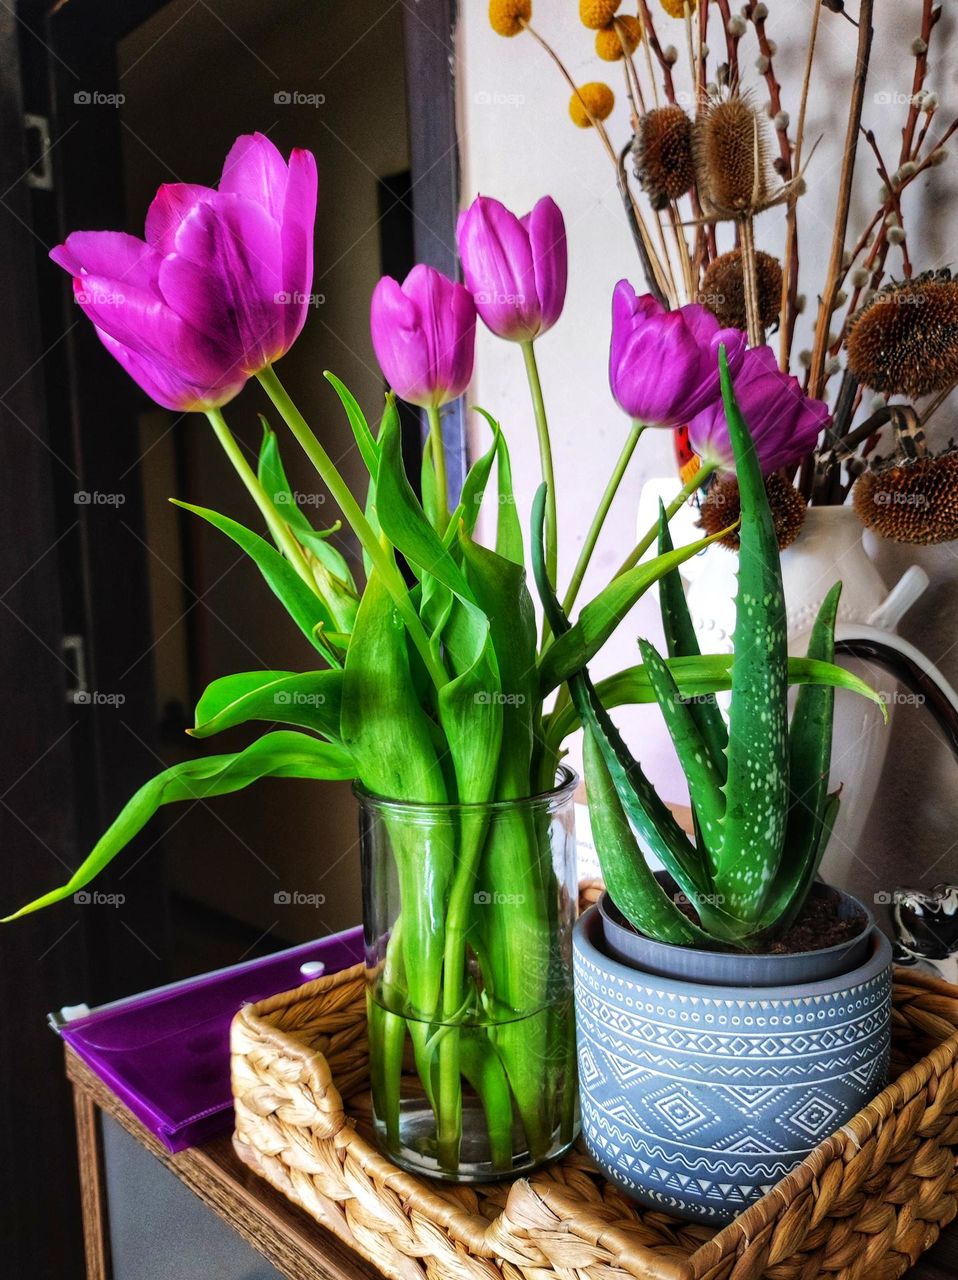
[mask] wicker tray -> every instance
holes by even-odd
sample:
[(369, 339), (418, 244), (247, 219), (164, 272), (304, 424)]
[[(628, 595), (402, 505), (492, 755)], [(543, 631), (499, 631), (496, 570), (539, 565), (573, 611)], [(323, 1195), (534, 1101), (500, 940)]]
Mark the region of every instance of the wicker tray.
[(895, 971), (892, 1084), (764, 1197), (719, 1232), (641, 1209), (599, 1174), (582, 1148), (528, 1180), (473, 1188), (453, 1187), (408, 1175), (380, 1155), (371, 1144), (364, 980), (361, 965), (243, 1009), (232, 1023), (232, 1073), (236, 1119), (234, 1143), (240, 1159), (394, 1280), (627, 1280), (894, 1280), (933, 1244), (958, 1207), (958, 988), (907, 969)]

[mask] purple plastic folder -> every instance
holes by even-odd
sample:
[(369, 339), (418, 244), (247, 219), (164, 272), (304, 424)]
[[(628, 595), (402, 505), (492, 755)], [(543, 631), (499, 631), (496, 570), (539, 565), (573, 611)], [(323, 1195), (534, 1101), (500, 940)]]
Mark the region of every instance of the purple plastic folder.
[(364, 959), (362, 927), (355, 928), (272, 955), (131, 997), (65, 1021), (60, 1015), (50, 1015), (53, 1026), (77, 1054), (172, 1153), (196, 1145), (232, 1128), (229, 1040), (230, 1022), (241, 1006), (295, 988), (314, 977), (339, 971)]

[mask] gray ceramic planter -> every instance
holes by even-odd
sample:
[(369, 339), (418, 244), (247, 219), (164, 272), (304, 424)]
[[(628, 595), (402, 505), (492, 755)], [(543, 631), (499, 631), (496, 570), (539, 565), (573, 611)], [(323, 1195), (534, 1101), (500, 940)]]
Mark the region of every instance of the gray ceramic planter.
[(574, 936), (574, 967), (582, 1127), (589, 1150), (606, 1174), (643, 1204), (678, 1216), (717, 1225), (727, 1223), (801, 1161), (820, 1141), (845, 1123), (885, 1084), (890, 1038), (891, 946), (884, 934), (872, 929), (868, 956), (851, 971), (819, 981), (758, 988), (709, 984), (643, 972), (607, 955), (598, 908), (590, 908), (577, 923)]

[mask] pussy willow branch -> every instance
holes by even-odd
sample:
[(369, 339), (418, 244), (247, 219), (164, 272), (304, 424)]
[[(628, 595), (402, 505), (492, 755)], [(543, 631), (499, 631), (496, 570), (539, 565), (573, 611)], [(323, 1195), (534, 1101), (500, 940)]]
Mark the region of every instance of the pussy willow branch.
[[(786, 239), (783, 261), (779, 363), (782, 370), (788, 371), (798, 312), (799, 256), (797, 205), (799, 194), (797, 190), (789, 199), (787, 208)], [(822, 5), (813, 3), (811, 25), (808, 41), (794, 148), (794, 170), (800, 174), (807, 108)]]
[(728, 69), (728, 84), (731, 90), (735, 90), (739, 82), (738, 48), (740, 37), (736, 37), (730, 30), (731, 14), (729, 0), (715, 0), (721, 16), (726, 46), (726, 54)]
[(829, 266), (825, 285), (819, 307), (809, 378), (810, 395), (821, 399), (825, 388), (825, 369), (830, 325), (842, 267), (858, 141), (873, 34), (872, 21), (874, 0), (860, 0), (858, 43), (850, 104), (849, 122), (846, 134)]
[[(877, 173), (889, 194), (893, 208), (892, 211), (897, 219), (897, 225), (905, 237), (905, 228), (901, 200), (901, 187), (895, 185), (889, 173), (872, 129), (865, 129), (863, 133), (876, 159)], [(909, 255), (907, 239), (903, 238), (899, 246), (902, 256), (902, 267), (904, 278), (910, 278), (913, 274), (913, 268)]]
[(647, 0), (639, 0), (638, 4), (640, 21), (643, 34), (656, 58), (661, 69), (664, 92), (667, 101), (671, 104), (676, 104), (676, 98), (671, 63), (666, 59), (660, 42), (657, 33)]
[[(744, 15), (754, 26), (761, 56), (767, 61), (764, 76), (769, 95), (770, 113), (773, 119), (782, 113), (781, 88), (774, 71), (774, 57), (771, 43), (766, 32), (766, 19), (754, 16), (758, 0), (753, 0), (745, 6)], [(776, 126), (775, 131), (778, 138), (780, 157), (777, 169), (784, 182), (788, 182), (793, 173), (792, 162), (792, 148), (789, 140), (787, 127)]]
[(660, 269), (650, 246), (644, 226), (639, 218), (637, 204), (631, 189), (626, 168), (626, 159), (631, 153), (631, 143), (627, 143), (617, 159), (617, 183), (623, 203), (635, 246), (639, 256), (648, 289), (660, 304), (667, 310), (672, 308), (659, 274)]

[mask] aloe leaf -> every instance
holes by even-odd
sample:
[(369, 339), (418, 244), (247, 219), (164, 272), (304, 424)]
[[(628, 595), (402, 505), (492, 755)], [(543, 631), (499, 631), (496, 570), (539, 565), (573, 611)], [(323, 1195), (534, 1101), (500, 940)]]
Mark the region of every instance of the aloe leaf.
[(724, 410), (735, 460), (742, 510), (732, 676), (725, 814), (716, 885), (732, 915), (744, 921), (754, 920), (781, 859), (788, 807), (787, 632), (778, 543), (755, 447), (734, 396), (723, 347), (719, 357)]
[(540, 696), (544, 697), (590, 661), (643, 594), (665, 575), (724, 535), (724, 531), (681, 548), (641, 563), (617, 577), (583, 608), (576, 623), (563, 632), (546, 651), (540, 663)]
[[(668, 652), (671, 658), (701, 656), (680, 574), (676, 568), (662, 577), (659, 583), (660, 608)], [(726, 723), (714, 696), (703, 694), (690, 703), (691, 713), (720, 781), (724, 783), (727, 772), (726, 752), (728, 737)], [(674, 550), (664, 504), (659, 500), (659, 554), (665, 554)]]
[(25, 906), (6, 919), (11, 920), (70, 897), (91, 882), (139, 832), (162, 805), (182, 800), (197, 801), (238, 791), (263, 777), (314, 779), (346, 779), (355, 777), (356, 769), (353, 757), (343, 746), (322, 742), (311, 736), (288, 730), (282, 730), (267, 734), (241, 752), (182, 762), (162, 772), (137, 791), (68, 882)]
[[(660, 859), (681, 889), (696, 901), (708, 895), (711, 889), (708, 877), (696, 851), (668, 808), (660, 799), (638, 763), (632, 756), (600, 701), (583, 664), (582, 668), (570, 673), (569, 690), (586, 732), (595, 736), (626, 815), (655, 856)], [(536, 494), (533, 506), (532, 560), (535, 579), (547, 618), (557, 639), (556, 647), (562, 642), (570, 626), (551, 585), (546, 568), (543, 542), (545, 509), (545, 488), (542, 484)]]
[(691, 801), (698, 825), (699, 843), (708, 852), (713, 871), (715, 867), (715, 853), (720, 841), (725, 805), (721, 779), (687, 701), (680, 692), (672, 675), (660, 655), (647, 640), (639, 640), (640, 648), (648, 676), (688, 784)]
[(316, 731), (333, 740), (339, 737), (343, 675), (341, 671), (325, 670), (305, 673), (270, 671), (238, 673), (215, 680), (207, 687), (196, 706), (194, 728), (189, 731), (192, 737), (205, 738), (227, 729), (253, 720), (293, 724)]
[(662, 887), (645, 861), (624, 811), (598, 739), (592, 731), (586, 731), (583, 742), (583, 756), (592, 835), (606, 887), (614, 903), (629, 922), (647, 936), (663, 942), (684, 945), (709, 945), (709, 939), (683, 913)]
[(320, 597), (311, 591), (284, 557), (261, 537), (237, 522), (212, 510), (171, 498), (174, 504), (197, 515), (222, 532), (246, 552), (258, 567), (267, 584), (313, 646), (322, 651), (322, 646), (317, 643), (315, 632), (319, 625), (331, 631), (339, 630)]
[[(685, 658), (670, 658), (665, 661), (682, 697), (698, 702), (703, 696), (729, 690), (732, 685), (732, 654), (722, 654)], [(790, 657), (788, 661), (788, 681), (791, 686), (832, 685), (866, 697), (883, 707), (881, 696), (861, 679), (845, 669), (830, 663), (799, 657)], [(596, 683), (596, 691), (606, 710), (625, 704), (645, 704), (657, 701), (647, 671), (642, 664), (625, 669)], [(574, 705), (568, 705), (549, 719), (548, 736), (551, 743), (557, 744), (581, 725)]]
[[(827, 792), (832, 740), (834, 689), (828, 686), (818, 687), (810, 686), (799, 690), (792, 717), (789, 739), (789, 783), (790, 801), (782, 861), (762, 910), (770, 924), (799, 910), (811, 886), (816, 872), (829, 798)], [(808, 658), (832, 662), (835, 649), (834, 635), (842, 583), (836, 583), (827, 594), (820, 608), (809, 639)]]

